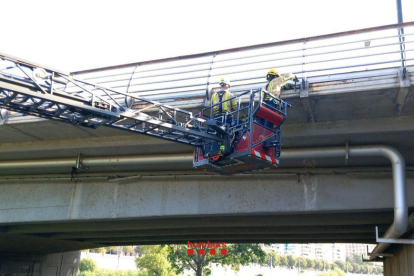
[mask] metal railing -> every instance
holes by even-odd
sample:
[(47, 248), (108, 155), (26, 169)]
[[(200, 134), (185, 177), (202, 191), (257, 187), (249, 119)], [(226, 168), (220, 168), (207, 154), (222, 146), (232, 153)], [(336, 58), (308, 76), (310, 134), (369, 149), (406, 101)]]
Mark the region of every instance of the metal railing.
[[(232, 81), (232, 92), (241, 93), (250, 86), (264, 84), (266, 72), (270, 68), (276, 68), (283, 73), (294, 73), (300, 78), (385, 68), (395, 68), (412, 66), (414, 46), (414, 22), (408, 22), (403, 24), (395, 24), (299, 39), (264, 44), (171, 58), (134, 63), (123, 65), (73, 72), (72, 74), (117, 90), (127, 92), (132, 95), (142, 96), (163, 101), (179, 99), (198, 98), (208, 95), (211, 88), (215, 87), (221, 77), (225, 76)], [(405, 33), (401, 32), (402, 27), (406, 29)]]

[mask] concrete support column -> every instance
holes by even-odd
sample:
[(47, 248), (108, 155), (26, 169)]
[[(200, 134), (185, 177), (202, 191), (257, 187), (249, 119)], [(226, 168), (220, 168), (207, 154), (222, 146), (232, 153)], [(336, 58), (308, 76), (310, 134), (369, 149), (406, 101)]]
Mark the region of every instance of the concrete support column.
[(394, 255), (394, 257), (389, 257), (385, 259), (384, 264), (384, 276), (414, 276), (414, 245), (402, 245), (399, 249), (392, 252)]
[(73, 252), (68, 252), (52, 254), (46, 256), (41, 265), (40, 276), (77, 276), (78, 274), (80, 259), (81, 251), (71, 251)]
[(45, 255), (31, 255), (19, 253), (0, 253), (0, 276), (18, 275), (37, 276), (77, 276), (78, 272), (81, 252), (78, 251), (69, 252)]
[(20, 253), (0, 253), (0, 276), (19, 275), (36, 276), (40, 276), (40, 267), (43, 260), (45, 256)]

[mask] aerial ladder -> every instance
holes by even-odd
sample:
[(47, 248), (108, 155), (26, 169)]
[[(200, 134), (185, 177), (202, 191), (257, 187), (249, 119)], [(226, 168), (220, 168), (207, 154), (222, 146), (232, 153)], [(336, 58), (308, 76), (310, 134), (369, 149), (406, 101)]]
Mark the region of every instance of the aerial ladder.
[[(228, 100), (237, 100), (237, 109), (225, 115), (231, 117), (231, 123), (213, 117), (212, 106), (206, 107), (197, 114), (131, 94), (121, 92), (77, 78), (67, 73), (29, 62), (0, 53), (0, 108), (24, 114), (91, 128), (103, 126), (124, 130), (195, 147), (193, 167), (224, 175), (229, 175), (278, 167), (281, 148), (281, 126), (286, 118), (288, 103), (277, 98), (278, 106), (268, 104), (262, 101), (268, 92), (260, 88), (248, 90)], [(266, 127), (259, 123), (259, 118), (272, 123), (273, 127)]]

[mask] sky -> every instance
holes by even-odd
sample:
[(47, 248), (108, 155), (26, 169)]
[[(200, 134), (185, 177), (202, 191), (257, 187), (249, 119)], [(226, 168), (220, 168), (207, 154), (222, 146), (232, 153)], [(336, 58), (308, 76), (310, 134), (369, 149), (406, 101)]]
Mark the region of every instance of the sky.
[[(204, 52), (272, 42), (397, 23), (396, 0), (296, 0), (282, 1), (276, 0), (232, 1), (228, 0), (190, 1), (178, 0), (170, 1), (133, 1), (55, 0), (17, 1), (1, 1), (0, 31), (0, 53), (7, 54), (60, 70), (69, 72), (81, 70)], [(404, 22), (414, 21), (414, 0), (402, 0)]]

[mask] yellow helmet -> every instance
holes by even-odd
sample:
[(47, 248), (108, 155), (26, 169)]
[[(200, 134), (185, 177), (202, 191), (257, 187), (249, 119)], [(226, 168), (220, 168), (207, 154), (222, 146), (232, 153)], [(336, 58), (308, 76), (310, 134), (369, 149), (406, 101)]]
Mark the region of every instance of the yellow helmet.
[(219, 83), (220, 86), (227, 85), (230, 87), (230, 81), (224, 78), (221, 78), (220, 82)]
[(267, 76), (271, 75), (275, 76), (279, 76), (279, 75), (276, 69), (272, 68), (273, 69), (270, 69), (267, 75)]

